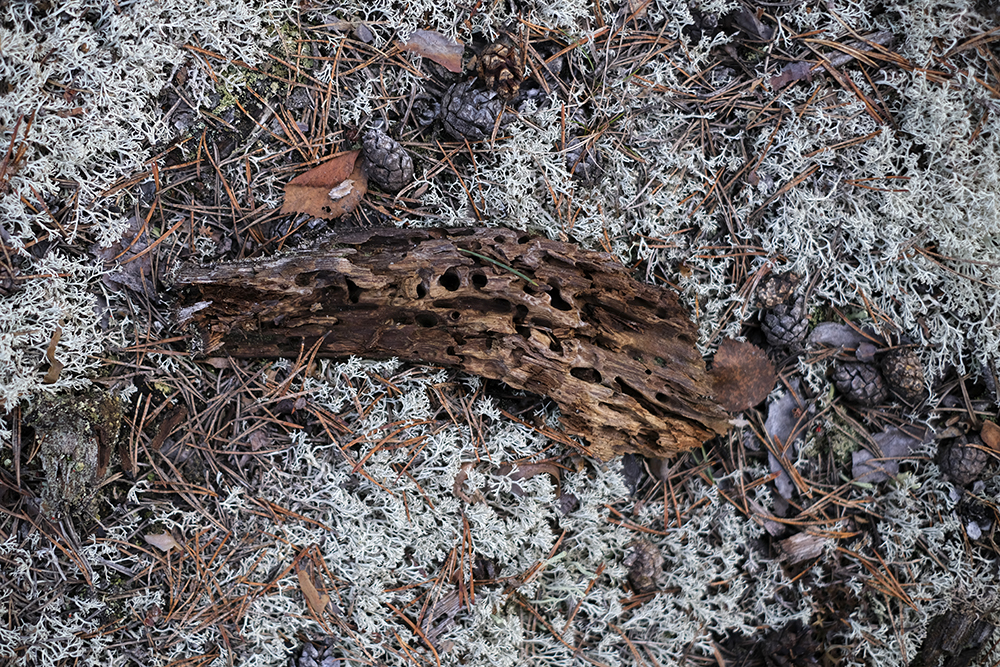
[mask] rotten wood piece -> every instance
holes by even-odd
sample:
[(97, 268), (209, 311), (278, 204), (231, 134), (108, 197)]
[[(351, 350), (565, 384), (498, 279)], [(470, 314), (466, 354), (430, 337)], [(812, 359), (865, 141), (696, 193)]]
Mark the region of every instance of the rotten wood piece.
[(728, 414), (712, 399), (711, 380), (695, 345), (695, 328), (673, 291), (637, 282), (611, 255), (504, 229), (386, 229), (351, 231), (315, 249), (254, 261), (179, 268), (173, 287), (181, 292), (177, 313), (178, 328), (193, 333), (193, 352), (247, 358), (294, 357), (321, 341), (318, 356), (392, 358), (456, 368), (551, 398), (560, 406), (564, 430), (587, 440), (593, 454), (606, 460), (627, 452), (662, 458), (695, 447), (728, 429)]

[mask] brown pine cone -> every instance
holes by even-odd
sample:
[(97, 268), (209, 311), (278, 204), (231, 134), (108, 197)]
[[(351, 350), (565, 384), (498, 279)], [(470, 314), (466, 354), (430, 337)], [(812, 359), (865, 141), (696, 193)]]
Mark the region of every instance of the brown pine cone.
[(943, 448), (940, 456), (939, 465), (943, 473), (955, 483), (963, 486), (973, 482), (978, 479), (988, 460), (989, 456), (983, 448), (985, 445), (977, 435), (959, 437)]
[[(477, 140), (491, 136), (498, 117), (503, 113), (504, 105), (494, 92), (477, 90), (473, 86), (472, 80), (453, 85), (445, 94), (442, 100), (441, 118), (446, 131), (453, 137), (460, 140), (464, 139)], [(507, 113), (501, 120), (501, 126), (510, 121)]]
[(919, 400), (924, 393), (925, 387), (924, 375), (921, 363), (916, 351), (911, 348), (897, 348), (890, 351), (883, 356), (881, 363), (882, 373), (890, 389), (904, 401), (913, 402)]
[(363, 138), (363, 152), (365, 160), (365, 168), (369, 178), (381, 188), (387, 192), (394, 193), (398, 192), (412, 180), (414, 170), (412, 158), (400, 144), (379, 129), (374, 128), (367, 131)]
[(414, 120), (419, 127), (423, 128), (429, 126), (437, 119), (440, 114), (441, 108), (441, 100), (427, 93), (419, 93), (415, 98), (413, 105), (412, 112)]
[(775, 347), (792, 347), (801, 343), (805, 340), (809, 326), (808, 315), (805, 305), (805, 298), (801, 296), (790, 305), (783, 303), (762, 312), (761, 319), (762, 329), (769, 344)]
[(340, 653), (335, 643), (331, 640), (317, 640), (318, 643), (313, 643), (309, 641), (305, 642), (302, 649), (297, 658), (293, 657), (289, 659), (289, 667), (338, 667), (340, 661), (336, 656)]
[(820, 665), (815, 656), (821, 649), (810, 627), (804, 627), (800, 621), (792, 621), (782, 628), (769, 632), (764, 639), (763, 651), (765, 664), (769, 667), (810, 667)]
[(623, 561), (623, 565), (628, 569), (628, 580), (634, 591), (638, 594), (642, 594), (654, 591), (660, 586), (659, 581), (662, 577), (663, 569), (663, 558), (658, 548), (647, 540), (639, 539), (629, 544), (630, 550)]
[(761, 308), (773, 308), (779, 305), (788, 303), (792, 298), (793, 293), (801, 281), (801, 277), (791, 272), (778, 274), (770, 273), (761, 280), (756, 291), (756, 301)]
[(522, 51), (507, 35), (502, 35), (499, 39), (486, 47), (480, 56), (476, 59), (475, 68), (478, 76), (482, 78), (488, 87), (504, 99), (511, 99), (518, 93), (522, 80)]
[(887, 387), (879, 371), (872, 365), (860, 362), (849, 361), (837, 362), (833, 376), (834, 383), (838, 391), (849, 401), (865, 406), (874, 406), (884, 401), (887, 395)]

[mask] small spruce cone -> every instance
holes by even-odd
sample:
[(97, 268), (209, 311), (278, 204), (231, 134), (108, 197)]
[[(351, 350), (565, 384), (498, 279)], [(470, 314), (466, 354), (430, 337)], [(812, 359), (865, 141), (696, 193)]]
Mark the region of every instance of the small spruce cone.
[(396, 141), (379, 129), (373, 128), (366, 132), (363, 138), (363, 151), (368, 177), (386, 192), (394, 193), (398, 192), (412, 180), (414, 171), (412, 159), (403, 147)]
[(801, 343), (805, 340), (809, 327), (808, 315), (805, 305), (805, 298), (801, 296), (790, 305), (782, 303), (764, 311), (761, 316), (762, 329), (769, 344), (775, 347), (792, 347)]
[(501, 35), (498, 40), (486, 47), (476, 62), (476, 71), (490, 89), (496, 91), (502, 98), (507, 99), (513, 98), (519, 90), (522, 80), (521, 70), (522, 52), (508, 35)]
[(790, 301), (795, 290), (801, 281), (801, 277), (791, 272), (778, 274), (770, 273), (761, 280), (757, 287), (756, 298), (758, 305), (762, 308), (772, 308)]
[(978, 479), (988, 460), (989, 456), (983, 448), (984, 444), (978, 435), (958, 437), (942, 450), (939, 463), (942, 472), (954, 482), (963, 486), (971, 483)]
[(897, 348), (886, 353), (881, 362), (882, 373), (890, 389), (903, 400), (911, 403), (920, 399), (924, 392), (925, 388), (924, 374), (919, 357), (912, 348)]
[(297, 658), (293, 656), (289, 661), (289, 667), (339, 667), (341, 663), (340, 659), (336, 656), (340, 654), (337, 646), (331, 641), (324, 641), (320, 640), (320, 643), (313, 644), (307, 640)]
[(446, 131), (454, 138), (460, 140), (467, 138), (471, 140), (478, 140), (491, 136), (497, 119), (502, 113), (501, 126), (513, 119), (511, 115), (504, 113), (504, 104), (494, 91), (475, 90), (472, 80), (456, 84), (446, 92), (442, 100), (441, 118)]
[(639, 539), (629, 544), (630, 550), (623, 561), (623, 565), (628, 569), (628, 580), (634, 591), (638, 594), (643, 594), (655, 591), (659, 587), (663, 572), (663, 558), (658, 548), (647, 540)]
[(873, 406), (882, 402), (887, 397), (887, 387), (880, 373), (874, 366), (862, 362), (847, 361), (843, 362), (837, 362), (833, 377), (834, 383), (838, 391), (850, 401), (865, 406)]

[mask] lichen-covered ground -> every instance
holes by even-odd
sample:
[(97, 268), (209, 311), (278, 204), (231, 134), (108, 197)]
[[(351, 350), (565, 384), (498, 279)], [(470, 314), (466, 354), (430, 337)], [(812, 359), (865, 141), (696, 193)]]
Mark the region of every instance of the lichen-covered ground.
[[(996, 375), (1000, 345), (997, 288), (1000, 283), (1000, 20), (990, 3), (967, 0), (764, 2), (651, 0), (536, 2), (279, 2), (275, 0), (8, 0), (0, 12), (0, 664), (53, 666), (86, 665), (991, 665), (996, 663), (998, 453)], [(171, 309), (170, 272), (182, 262), (248, 260), (307, 245), (355, 225), (502, 225), (606, 250), (650, 283), (678, 290), (700, 329), (699, 348), (709, 357), (725, 337), (745, 338), (765, 348), (780, 372), (770, 399), (736, 417), (730, 434), (673, 460), (588, 460), (559, 429), (559, 415), (548, 401), (452, 370), (364, 359), (251, 361), (191, 357)], [(121, 398), (125, 422), (92, 508), (55, 508), (52, 455), (32, 414), (45, 394), (81, 393), (91, 386)], [(395, 195), (373, 184), (356, 210), (335, 222), (279, 213), (285, 183), (337, 151), (354, 149), (373, 126), (399, 141), (415, 164), (414, 178)], [(522, 83), (490, 137), (456, 137), (441, 117), (441, 100), (476, 72), (454, 72), (401, 46), (418, 29), (465, 45), (464, 61), (506, 34), (521, 54)], [(924, 380), (918, 393), (871, 389), (903, 349)], [(788, 298), (768, 303), (762, 291), (792, 274)]]

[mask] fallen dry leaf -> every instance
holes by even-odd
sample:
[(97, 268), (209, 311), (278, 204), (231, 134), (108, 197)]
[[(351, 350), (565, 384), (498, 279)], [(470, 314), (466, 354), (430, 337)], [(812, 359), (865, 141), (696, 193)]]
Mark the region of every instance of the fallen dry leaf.
[(774, 386), (776, 378), (774, 366), (761, 349), (749, 343), (725, 339), (715, 354), (709, 375), (711, 380), (714, 397), (723, 408), (731, 412), (738, 412), (749, 408), (763, 401)]
[(774, 29), (760, 21), (756, 14), (744, 6), (735, 13), (734, 22), (739, 29), (752, 40), (756, 41), (765, 42), (769, 41), (774, 33)]
[(369, 45), (374, 39), (374, 35), (370, 29), (363, 23), (358, 23), (354, 29), (354, 35), (363, 42)]
[(651, 4), (651, 0), (628, 0), (627, 4), (629, 12), (631, 13), (630, 19), (642, 19), (646, 18), (648, 6)]
[(810, 346), (815, 347), (842, 348), (855, 349), (867, 342), (875, 345), (884, 346), (888, 343), (881, 337), (867, 328), (858, 329), (847, 324), (832, 322), (824, 322), (817, 325), (809, 335), (807, 341)]
[(852, 453), (852, 476), (855, 481), (866, 483), (876, 483), (889, 480), (898, 474), (900, 462), (916, 455), (917, 450), (923, 443), (925, 434), (915, 427), (910, 427), (910, 432), (891, 426), (871, 437), (878, 446), (878, 456), (864, 448)]
[(463, 486), (473, 465), (471, 462), (464, 463), (454, 478), (453, 487), (453, 493), (456, 497), (465, 502), (471, 504), (483, 501), (483, 494), (477, 489), (471, 497), (464, 492)]
[(367, 177), (358, 158), (360, 151), (351, 151), (338, 155), (324, 163), (300, 175), (285, 185), (285, 201), (281, 210), (281, 214), (302, 213), (325, 219), (332, 219), (340, 217), (351, 212), (356, 208), (367, 191)]
[(1000, 452), (1000, 426), (993, 422), (989, 421), (984, 421), (980, 434), (980, 436), (986, 445), (987, 445), (996, 452)]
[(411, 34), (406, 42), (399, 45), (402, 50), (409, 51), (428, 58), (444, 67), (451, 72), (458, 73), (463, 72), (462, 59), (464, 48), (462, 44), (449, 39), (437, 32), (424, 30), (418, 30)]
[(55, 353), (58, 343), (61, 338), (62, 332), (61, 326), (57, 326), (50, 340), (45, 356), (49, 363), (49, 368), (42, 380), (43, 384), (54, 384), (58, 379), (65, 365), (55, 357)]
[(187, 406), (180, 405), (173, 409), (160, 424), (154, 437), (149, 445), (149, 449), (153, 451), (159, 451), (162, 447), (165, 440), (188, 416)]
[(312, 580), (309, 568), (305, 565), (300, 563), (296, 565), (297, 575), (301, 589), (306, 600), (309, 608), (316, 618), (321, 618), (326, 608), (330, 601), (330, 596), (326, 593), (320, 593)]
[(173, 547), (181, 551), (181, 546), (168, 531), (161, 534), (147, 534), (143, 535), (144, 540), (149, 544), (165, 552), (169, 552)]
[[(497, 471), (499, 475), (505, 476), (509, 476), (511, 480), (517, 480), (526, 479), (539, 474), (550, 474), (557, 487), (560, 485), (560, 469), (555, 463), (540, 462), (538, 463), (522, 463), (515, 466), (511, 464), (507, 464), (501, 465)], [(524, 493), (520, 486), (512, 482), (511, 491), (516, 497), (522, 497)]]
[(776, 91), (795, 81), (802, 80), (806, 80), (811, 82), (813, 64), (808, 62), (795, 62), (784, 66), (780, 73), (770, 78), (769, 83), (772, 89)]
[(823, 552), (829, 542), (828, 538), (807, 532), (795, 534), (782, 540), (778, 544), (781, 560), (785, 560), (792, 564), (819, 557)]
[[(765, 421), (765, 431), (769, 440), (778, 446), (774, 448), (767, 447), (770, 472), (778, 474), (775, 485), (780, 495), (786, 499), (791, 499), (796, 492), (796, 486), (781, 460), (775, 455), (775, 451), (783, 455), (784, 463), (790, 464), (795, 458), (810, 418), (808, 413), (815, 412), (815, 408), (801, 401), (801, 384), (799, 378), (792, 378), (788, 384), (788, 391), (779, 398), (768, 405), (768, 414)], [(764, 444), (759, 442), (758, 449), (763, 448)]]
[(117, 266), (118, 270), (105, 272), (101, 280), (112, 290), (119, 292), (125, 287), (137, 293), (152, 296), (156, 293), (156, 283), (153, 263), (154, 253), (148, 251), (151, 242), (148, 227), (140, 217), (132, 216), (128, 222), (128, 227), (121, 238), (106, 248), (97, 242), (90, 247), (90, 253), (96, 258), (102, 260), (106, 266)]
[(541, 462), (539, 463), (522, 463), (517, 465), (515, 471), (515, 466), (511, 464), (505, 464), (500, 466), (498, 472), (501, 475), (508, 475), (514, 480), (526, 479), (538, 474), (549, 474), (553, 476), (554, 480), (558, 483), (560, 475), (560, 469), (556, 464)]

